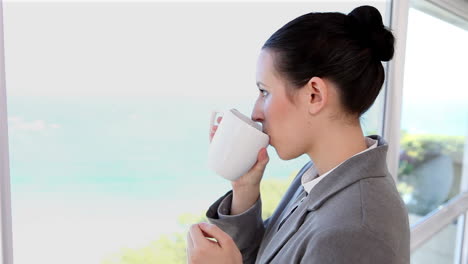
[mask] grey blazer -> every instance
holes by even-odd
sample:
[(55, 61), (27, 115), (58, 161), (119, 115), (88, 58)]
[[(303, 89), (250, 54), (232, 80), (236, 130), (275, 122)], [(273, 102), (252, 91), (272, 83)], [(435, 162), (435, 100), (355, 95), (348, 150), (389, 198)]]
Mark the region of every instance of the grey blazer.
[(261, 198), (247, 211), (239, 215), (229, 215), (232, 198), (232, 190), (218, 200), (209, 208), (206, 214), (210, 222), (218, 226), (233, 238), (242, 254), (244, 263), (276, 263), (347, 264), (351, 263), (370, 264), (405, 264), (410, 262), (410, 233), (407, 212), (387, 168), (386, 157), (388, 146), (380, 136), (369, 136), (379, 141), (377, 147), (349, 159), (335, 169), (315, 186), (310, 193), (288, 217), (278, 230), (281, 214), (301, 186), (301, 176), (309, 168), (315, 169), (312, 162), (307, 163), (297, 175), (271, 217), (263, 221), (261, 215)]

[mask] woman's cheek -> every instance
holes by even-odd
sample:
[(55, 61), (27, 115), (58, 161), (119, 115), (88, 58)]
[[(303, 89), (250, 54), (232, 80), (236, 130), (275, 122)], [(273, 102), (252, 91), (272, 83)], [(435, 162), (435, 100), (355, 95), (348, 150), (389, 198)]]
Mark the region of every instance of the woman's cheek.
[(268, 95), (268, 96), (264, 98), (263, 109), (266, 116), (268, 112), (269, 112), (272, 99), (271, 100), (271, 95)]

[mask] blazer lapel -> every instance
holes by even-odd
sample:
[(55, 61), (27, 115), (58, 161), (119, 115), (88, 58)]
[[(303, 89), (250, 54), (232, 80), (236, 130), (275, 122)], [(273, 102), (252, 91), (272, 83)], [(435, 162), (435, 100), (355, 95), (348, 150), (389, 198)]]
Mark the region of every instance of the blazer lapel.
[(300, 227), (304, 221), (306, 217), (308, 212), (307, 207), (304, 201), (290, 216), (286, 223), (284, 223), (288, 226), (282, 226), (276, 234), (275, 234), (262, 255), (260, 263), (269, 263), (276, 255), (293, 235), (295, 234)]
[(335, 169), (332, 172), (316, 185), (309, 195), (308, 204), (308, 211), (312, 211), (316, 210), (326, 202), (331, 197), (342, 190), (356, 182), (367, 178), (378, 177), (385, 177), (389, 174), (386, 162), (386, 155), (388, 147), (381, 137), (377, 136), (372, 136), (370, 137), (378, 140), (378, 146), (374, 149), (368, 151), (356, 156), (352, 157)]
[[(256, 263), (269, 263), (285, 245), (288, 241), (299, 229), (310, 212), (317, 210), (332, 196), (354, 183), (365, 178), (378, 177), (382, 177), (389, 175), (386, 163), (386, 155), (388, 147), (383, 139), (379, 136), (369, 136), (372, 138), (378, 140), (378, 146), (374, 149), (368, 151), (349, 159), (343, 163), (317, 184), (303, 202), (299, 206), (289, 217), (284, 226), (279, 229), (277, 233), (271, 234), (268, 238), (269, 242), (259, 258)], [(270, 232), (274, 232), (272, 229)]]

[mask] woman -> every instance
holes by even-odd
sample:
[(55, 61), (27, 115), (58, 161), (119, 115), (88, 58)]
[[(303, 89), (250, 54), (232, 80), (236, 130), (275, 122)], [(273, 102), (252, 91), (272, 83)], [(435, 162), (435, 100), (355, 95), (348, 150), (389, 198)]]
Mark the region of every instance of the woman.
[(359, 119), (373, 104), (384, 82), (384, 71), (381, 61), (391, 60), (394, 52), (394, 36), (384, 27), (379, 10), (369, 6), (355, 8), (349, 15), (337, 13), (310, 13), (297, 18), (283, 26), (266, 41), (259, 55), (256, 75), (259, 94), (251, 118), (262, 123), (265, 131), (270, 137), (270, 145), (274, 147), (281, 159), (289, 160), (307, 153), (311, 160), (297, 175), (273, 215), (263, 222), (261, 216), (260, 182), (269, 159), (265, 148), (259, 152), (257, 162), (249, 172), (232, 183), (232, 190), (215, 202), (208, 210), (207, 217), (212, 224), (202, 223), (190, 226), (187, 251), (189, 263), (359, 263), (409, 263), (409, 240), (410, 236), (407, 212), (387, 168), (386, 161), (387, 143), (378, 135), (364, 137)]

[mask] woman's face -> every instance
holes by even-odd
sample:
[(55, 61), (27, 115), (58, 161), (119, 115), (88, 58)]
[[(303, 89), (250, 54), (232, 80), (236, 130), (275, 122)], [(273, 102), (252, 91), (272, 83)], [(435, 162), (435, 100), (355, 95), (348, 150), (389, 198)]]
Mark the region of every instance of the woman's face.
[[(253, 120), (262, 123), (264, 132), (268, 134), (270, 138), (270, 143), (276, 150), (280, 159), (287, 160), (295, 158), (306, 152), (306, 141), (309, 136), (307, 133), (307, 110), (300, 100), (294, 100), (294, 104), (289, 100), (286, 93), (286, 88), (284, 80), (277, 74), (274, 68), (274, 58), (270, 50), (262, 50), (258, 59), (256, 76), (259, 93), (252, 115)], [(294, 97), (301, 95), (299, 91)]]

